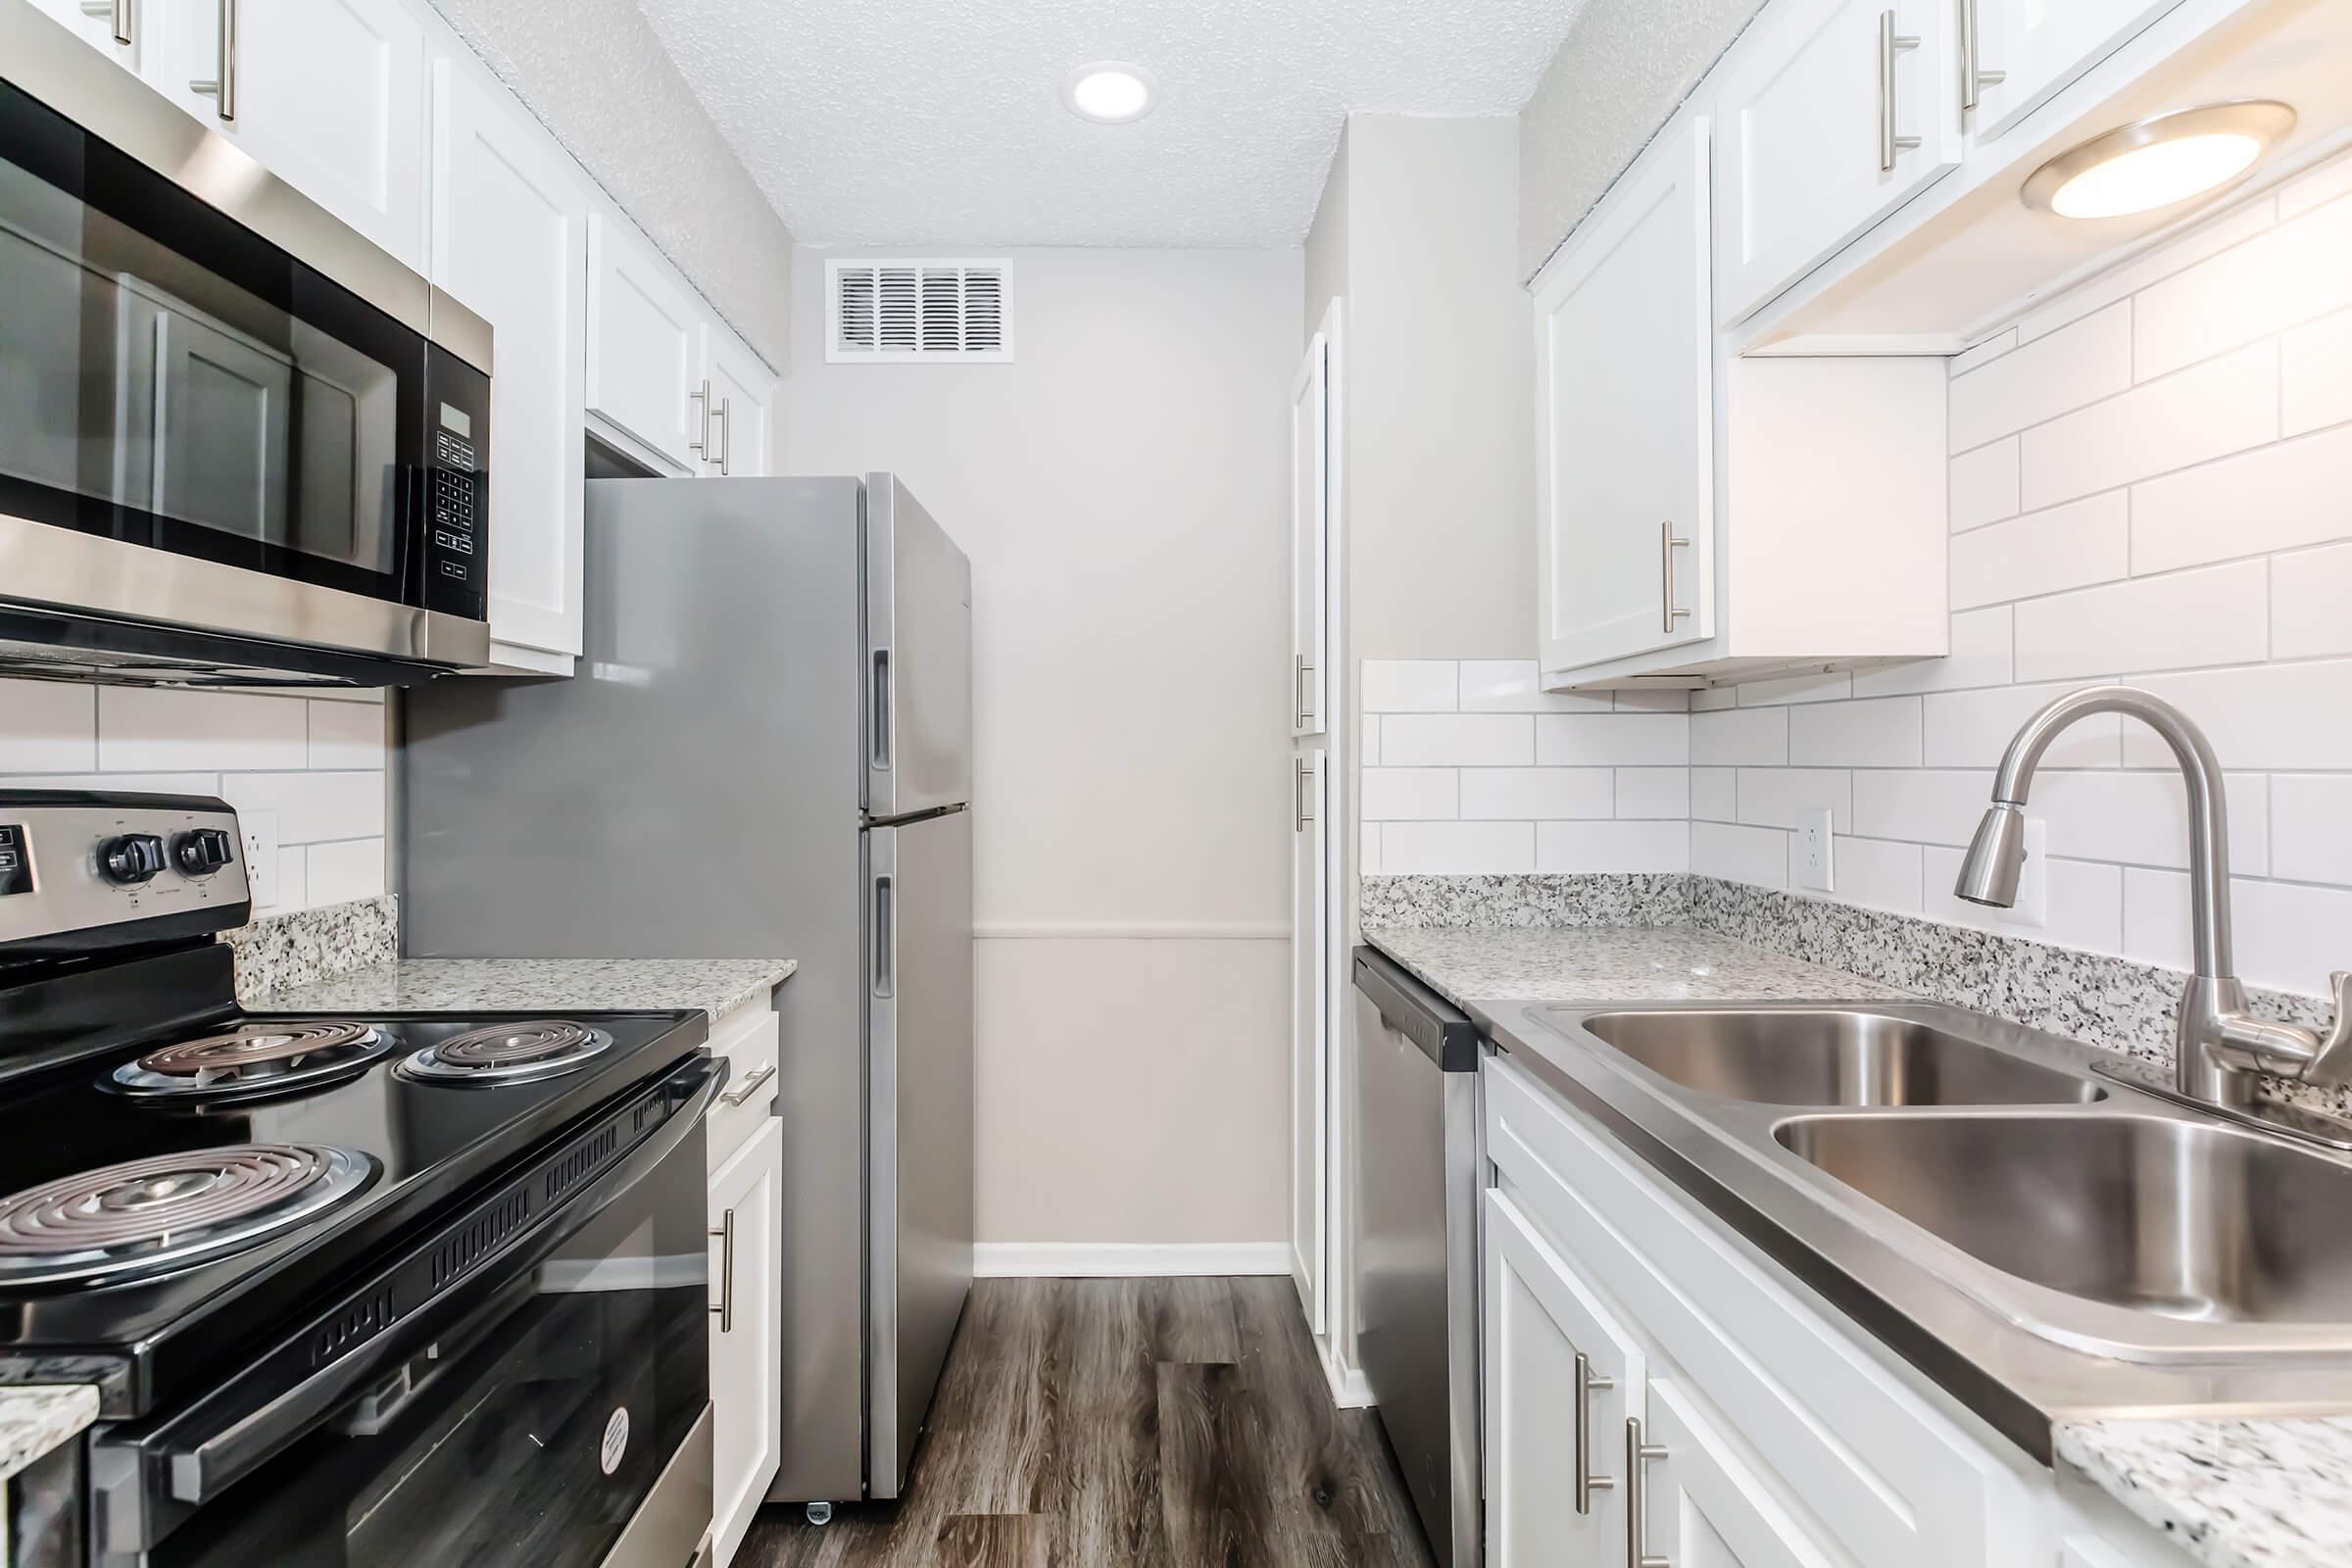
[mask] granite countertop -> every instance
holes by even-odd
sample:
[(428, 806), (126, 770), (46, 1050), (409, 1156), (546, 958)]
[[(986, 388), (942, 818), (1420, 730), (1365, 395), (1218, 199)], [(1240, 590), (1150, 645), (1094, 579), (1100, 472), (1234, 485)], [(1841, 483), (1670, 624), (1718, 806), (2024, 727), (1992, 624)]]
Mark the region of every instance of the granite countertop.
[(330, 978), (270, 991), (246, 1001), (249, 1010), (277, 1012), (510, 1011), (620, 1010), (702, 1008), (714, 1019), (793, 975), (798, 963), (790, 959), (465, 959), (410, 958)]
[[(84, 1385), (0, 1387), (0, 1485), (89, 1426), (96, 1419), (101, 1404), (97, 1388)], [(0, 1562), (5, 1560), (6, 1541), (0, 1538)]]
[[(2352, 1416), (2337, 1418), (2261, 1420), (2122, 1419), (2058, 1425), (2054, 1436), (2058, 1458), (2211, 1568), (2341, 1568), (2352, 1561)], [(1477, 1015), (1481, 1004), (1539, 1002), (1754, 1001), (1783, 999), (1893, 1000), (1910, 994), (1832, 968), (1775, 955), (1733, 938), (1685, 925), (1523, 927), (1372, 927), (1363, 938), (1459, 1006)]]

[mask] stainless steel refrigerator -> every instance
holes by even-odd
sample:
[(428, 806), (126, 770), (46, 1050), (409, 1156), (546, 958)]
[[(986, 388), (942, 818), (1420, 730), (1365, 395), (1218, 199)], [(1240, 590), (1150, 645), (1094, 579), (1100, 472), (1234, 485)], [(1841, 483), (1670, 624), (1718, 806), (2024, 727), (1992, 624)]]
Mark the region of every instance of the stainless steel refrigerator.
[(587, 487), (585, 650), (571, 680), (441, 680), (408, 698), (402, 791), (406, 951), (416, 956), (786, 956), (801, 964), (778, 998), (783, 1026), (777, 1113), (784, 1123), (782, 1463), (770, 1499), (801, 1501), (898, 1496), (970, 1283), (973, 1239), (970, 574), (967, 559), (894, 476), (591, 481)]

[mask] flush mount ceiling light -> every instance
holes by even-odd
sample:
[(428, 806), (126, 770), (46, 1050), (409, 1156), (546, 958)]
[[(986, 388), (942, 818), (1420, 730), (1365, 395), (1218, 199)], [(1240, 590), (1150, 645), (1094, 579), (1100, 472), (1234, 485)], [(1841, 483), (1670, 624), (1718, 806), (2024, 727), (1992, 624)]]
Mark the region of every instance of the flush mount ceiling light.
[(1156, 102), (1159, 87), (1152, 74), (1139, 66), (1115, 61), (1101, 61), (1079, 67), (1065, 81), (1063, 95), (1067, 106), (1083, 119), (1102, 123), (1124, 123), (1139, 120), (1151, 112)]
[(2297, 112), (2282, 102), (2255, 100), (2209, 105), (2148, 117), (2086, 141), (2046, 163), (2026, 181), (2021, 194), (2028, 205), (2070, 219), (2093, 220), (2126, 217), (2167, 207), (2226, 186), (2245, 174), (2270, 145), (2295, 125)]

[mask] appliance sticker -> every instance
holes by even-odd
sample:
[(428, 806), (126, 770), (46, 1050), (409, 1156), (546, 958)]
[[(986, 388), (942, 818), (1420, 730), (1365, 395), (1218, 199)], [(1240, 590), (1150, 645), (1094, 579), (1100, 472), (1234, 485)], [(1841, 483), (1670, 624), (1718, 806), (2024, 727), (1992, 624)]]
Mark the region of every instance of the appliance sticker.
[(626, 1406), (616, 1408), (610, 1417), (603, 1436), (600, 1454), (602, 1473), (609, 1477), (617, 1469), (625, 1453), (629, 1438), (630, 1420)]

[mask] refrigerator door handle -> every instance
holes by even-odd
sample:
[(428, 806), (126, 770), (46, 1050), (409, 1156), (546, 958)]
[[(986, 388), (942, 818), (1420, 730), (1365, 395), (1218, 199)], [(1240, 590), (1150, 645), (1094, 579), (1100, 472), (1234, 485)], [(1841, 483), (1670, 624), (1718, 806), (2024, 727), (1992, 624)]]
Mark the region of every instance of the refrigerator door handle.
[(895, 968), (894, 939), (893, 877), (878, 874), (874, 879), (873, 994), (877, 999), (890, 999), (894, 994)]
[(891, 768), (891, 671), (889, 649), (875, 649), (872, 653), (872, 765), (879, 769)]

